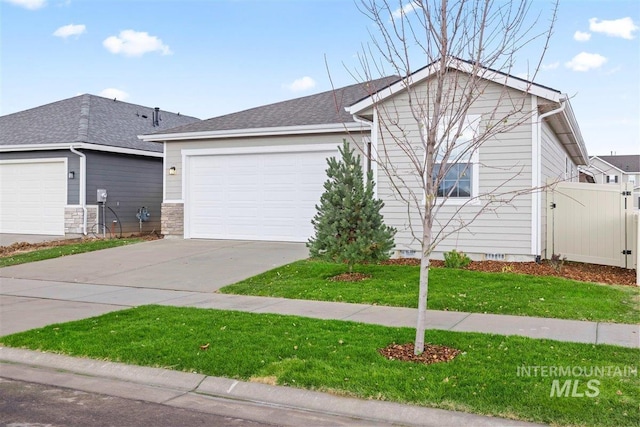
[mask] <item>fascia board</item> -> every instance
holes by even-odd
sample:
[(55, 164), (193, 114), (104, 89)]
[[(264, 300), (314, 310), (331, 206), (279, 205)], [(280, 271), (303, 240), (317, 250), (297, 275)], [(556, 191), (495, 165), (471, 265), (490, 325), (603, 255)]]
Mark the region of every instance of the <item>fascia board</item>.
[[(420, 70), (384, 89), (346, 108), (346, 111), (352, 114), (356, 114), (390, 97), (412, 85), (426, 79), (439, 70), (439, 63), (435, 63)], [(561, 93), (541, 86), (531, 82), (526, 81), (501, 73), (485, 68), (481, 68), (484, 70), (481, 77), (492, 82), (502, 85), (555, 102), (559, 103), (561, 99)], [(470, 75), (474, 70), (473, 65), (464, 61), (452, 60), (447, 66)]]
[(224, 130), (215, 131), (190, 132), (163, 134), (139, 135), (138, 138), (144, 141), (173, 141), (180, 140), (211, 139), (232, 138), (295, 135), (342, 132), (347, 131), (368, 131), (368, 128), (359, 123), (337, 123), (335, 124), (311, 125), (292, 126), (261, 128)]
[(33, 151), (67, 150), (71, 147), (78, 149), (107, 152), (121, 154), (127, 154), (150, 157), (156, 157), (160, 158), (164, 157), (164, 152), (154, 152), (143, 150), (132, 149), (84, 143), (57, 143), (55, 144), (38, 144), (16, 145), (4, 145), (0, 146), (0, 152)]

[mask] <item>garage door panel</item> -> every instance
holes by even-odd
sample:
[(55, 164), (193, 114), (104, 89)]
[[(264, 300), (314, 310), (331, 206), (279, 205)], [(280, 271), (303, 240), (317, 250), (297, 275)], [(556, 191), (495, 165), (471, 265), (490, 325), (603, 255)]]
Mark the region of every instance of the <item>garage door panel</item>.
[(33, 161), (0, 163), (0, 232), (7, 233), (64, 235), (64, 207), (66, 203), (67, 192), (66, 187), (66, 163), (62, 161), (37, 161)]
[(254, 154), (234, 154), (195, 156), (189, 158), (188, 185), (186, 200), (187, 207), (188, 237), (204, 238), (292, 241), (306, 242), (313, 231), (311, 221), (323, 190), (323, 184), (326, 179), (326, 157), (338, 155), (337, 146), (335, 150)]

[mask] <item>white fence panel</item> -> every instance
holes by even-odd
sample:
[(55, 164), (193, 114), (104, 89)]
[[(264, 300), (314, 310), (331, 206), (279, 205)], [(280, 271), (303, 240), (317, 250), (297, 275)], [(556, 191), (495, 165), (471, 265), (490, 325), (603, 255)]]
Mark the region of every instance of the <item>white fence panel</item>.
[(547, 256), (558, 254), (572, 261), (632, 268), (636, 267), (636, 240), (638, 223), (634, 214), (631, 196), (624, 193), (630, 189), (624, 184), (609, 184), (567, 183), (563, 182), (552, 186), (548, 191), (547, 234)]

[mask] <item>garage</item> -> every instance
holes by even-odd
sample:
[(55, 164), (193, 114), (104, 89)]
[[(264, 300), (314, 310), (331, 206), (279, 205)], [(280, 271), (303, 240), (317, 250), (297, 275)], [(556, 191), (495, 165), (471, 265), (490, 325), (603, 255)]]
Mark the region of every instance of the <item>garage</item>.
[(185, 153), (185, 238), (194, 238), (280, 241), (305, 242), (314, 232), (310, 221), (316, 213), (315, 206), (319, 202), (326, 179), (327, 157), (339, 155), (337, 146), (324, 144), (317, 146), (293, 146), (227, 149), (215, 149), (194, 153)]
[(66, 159), (15, 160), (0, 161), (0, 233), (64, 235), (64, 210), (67, 196), (66, 169)]

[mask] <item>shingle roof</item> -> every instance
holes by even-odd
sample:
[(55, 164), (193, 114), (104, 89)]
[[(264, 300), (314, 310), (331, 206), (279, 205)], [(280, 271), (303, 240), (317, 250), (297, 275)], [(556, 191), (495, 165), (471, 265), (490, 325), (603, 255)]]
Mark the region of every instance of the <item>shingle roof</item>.
[(163, 152), (162, 144), (142, 141), (137, 138), (138, 135), (151, 133), (160, 129), (167, 129), (199, 121), (199, 119), (160, 110), (160, 119), (157, 126), (153, 126), (153, 108), (132, 104), (88, 94), (86, 94), (0, 117), (0, 145), (40, 145), (76, 142), (156, 152)]
[(228, 130), (310, 125), (348, 123), (353, 121), (352, 115), (346, 112), (345, 108), (360, 99), (398, 80), (397, 76), (391, 76), (371, 81), (365, 84), (357, 84), (300, 98), (280, 102), (212, 118), (166, 131), (157, 131), (153, 133), (163, 134)]
[(595, 156), (600, 159), (616, 167), (624, 172), (629, 173), (640, 173), (640, 155), (611, 155), (607, 156)]

